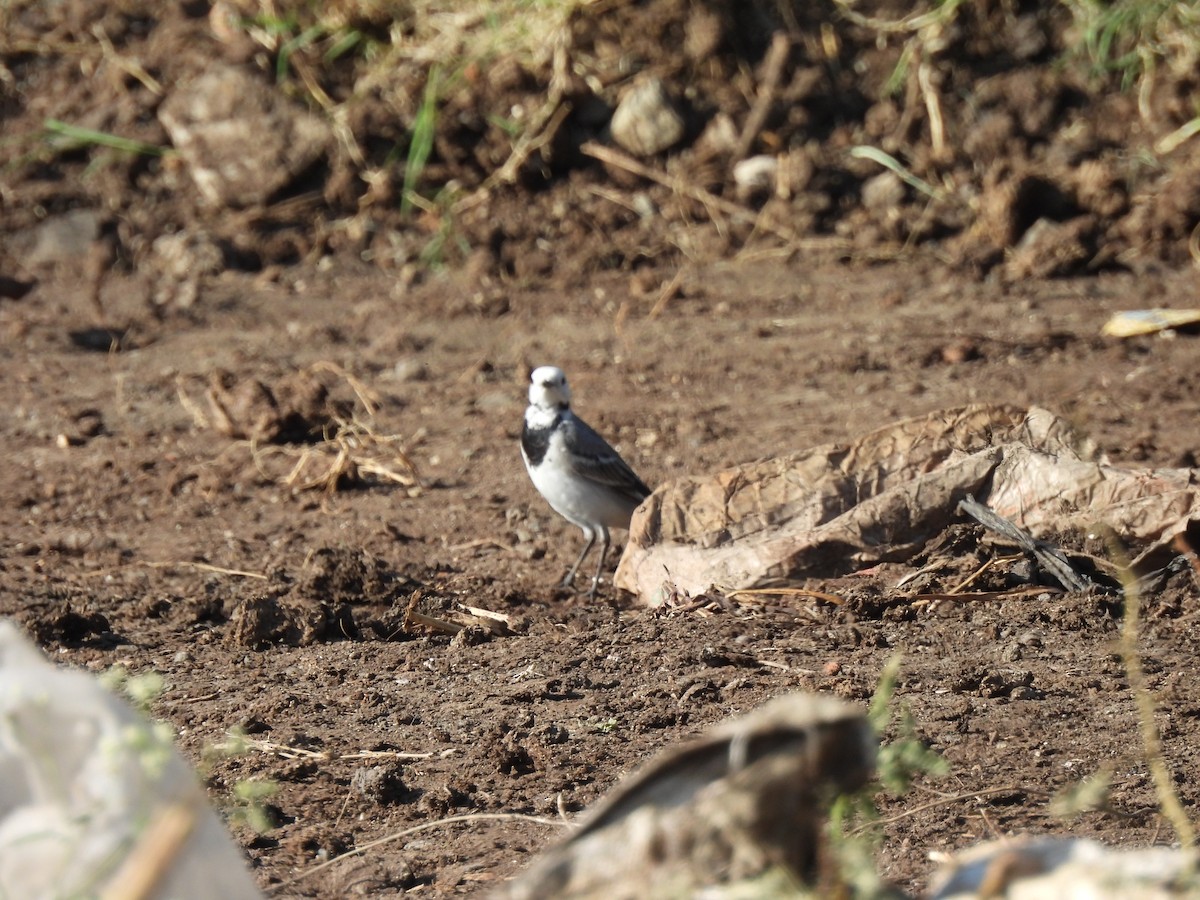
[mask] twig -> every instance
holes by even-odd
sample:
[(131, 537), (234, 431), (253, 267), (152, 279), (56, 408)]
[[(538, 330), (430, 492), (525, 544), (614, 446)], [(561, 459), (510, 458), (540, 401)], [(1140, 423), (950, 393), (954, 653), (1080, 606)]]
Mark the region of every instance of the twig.
[(969, 495), (958, 504), (958, 509), (984, 526), (1011, 539), (1025, 550), (1035, 556), (1041, 566), (1069, 591), (1085, 591), (1094, 587), (1094, 583), (1083, 574), (1076, 572), (1062, 552), (1046, 542), (1036, 539), (1026, 531), (998, 514)]
[(988, 788), (961, 794), (942, 797), (907, 809), (894, 815), (866, 822), (852, 829), (849, 834), (853, 835), (868, 829), (897, 822), (929, 809), (945, 806), (975, 798), (993, 795), (1014, 793), (1037, 794), (1049, 797), (1049, 793), (1041, 789), (1016, 785)]
[(220, 574), (264, 580), (268, 578), (267, 574), (223, 567), (201, 562), (187, 561), (143, 561), (121, 566), (85, 573), (80, 577), (94, 577), (105, 576), (124, 569), (143, 568), (161, 569), (178, 568), (190, 568)]
[(267, 890), (273, 892), (295, 883), (346, 859), (363, 854), (367, 851), (383, 845), (418, 833), (452, 824), (491, 820), (524, 821), (544, 825), (552, 825), (561, 827), (564, 823), (558, 820), (516, 813), (475, 813), (448, 817), (437, 821), (420, 824), (360, 845), (341, 855), (312, 867), (288, 881), (272, 886)]
[(195, 826), (197, 815), (195, 804), (180, 801), (164, 808), (148, 822), (131, 851), (99, 894), (100, 900), (139, 900), (156, 895), (165, 875), (170, 871)]
[(1012, 599), (1019, 599), (1039, 596), (1055, 589), (1041, 586), (1035, 586), (1003, 591), (964, 592), (954, 591), (944, 593), (936, 592), (922, 592), (915, 595), (913, 606), (926, 605), (933, 602), (942, 601), (982, 601)]
[[(603, 162), (665, 186), (678, 193), (696, 200), (705, 206), (719, 211), (737, 220), (754, 224), (758, 217), (751, 210), (720, 197), (703, 188), (666, 173), (650, 168), (621, 152), (590, 140), (580, 147), (581, 152)], [(799, 246), (824, 247), (835, 246), (829, 239), (802, 239), (791, 229), (775, 223), (763, 223), (763, 228), (778, 237)]]
[(657, 318), (663, 311), (672, 298), (677, 295), (686, 269), (681, 265), (668, 283), (663, 286), (655, 303), (648, 314), (648, 319), (652, 320)]
[(784, 32), (776, 32), (763, 62), (763, 79), (732, 155), (732, 161), (736, 162), (745, 158), (762, 129), (772, 105), (777, 97), (783, 70), (788, 58), (791, 47), (791, 40)]
[(427, 759), (434, 756), (434, 752), (372, 751), (367, 750), (338, 753), (330, 751), (316, 751), (280, 744), (266, 740), (258, 739), (236, 738), (244, 742), (246, 747), (260, 752), (271, 753), (285, 759), (303, 759), (329, 761), (376, 759)]
[(458, 603), (459, 607), (468, 613), (478, 618), (506, 627), (511, 627), (511, 618), (509, 615), (462, 603)]
[(967, 588), (981, 577), (989, 569), (1002, 562), (1013, 562), (1023, 558), (1023, 554), (1003, 557), (992, 557), (987, 560), (973, 573), (957, 585), (951, 588), (948, 593), (953, 594), (963, 593)]
[(447, 634), (459, 634), (466, 626), (429, 616), (410, 607), (405, 613), (404, 620), (404, 631), (408, 631), (410, 624), (414, 624)]
[(823, 592), (799, 588), (751, 589), (739, 589), (726, 592), (725, 596), (732, 600), (742, 596), (750, 596), (805, 597), (820, 600), (829, 604), (839, 606), (843, 604), (843, 599), (836, 595)]

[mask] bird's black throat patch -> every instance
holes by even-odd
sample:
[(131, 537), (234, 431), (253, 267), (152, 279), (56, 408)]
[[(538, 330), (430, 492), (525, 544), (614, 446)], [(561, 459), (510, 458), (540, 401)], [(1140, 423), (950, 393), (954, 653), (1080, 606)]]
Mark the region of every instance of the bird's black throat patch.
[(527, 421), (524, 425), (521, 437), (522, 448), (530, 464), (535, 467), (541, 464), (547, 452), (552, 434), (562, 421), (562, 417), (559, 413), (549, 425), (543, 428), (531, 428)]

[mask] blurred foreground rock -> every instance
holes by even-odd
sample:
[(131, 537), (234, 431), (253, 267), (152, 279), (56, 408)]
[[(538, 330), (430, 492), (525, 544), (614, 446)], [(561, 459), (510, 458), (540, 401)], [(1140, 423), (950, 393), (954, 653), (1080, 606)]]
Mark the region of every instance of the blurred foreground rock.
[(753, 713), (719, 727), (695, 742), (665, 753), (606, 797), (568, 841), (545, 854), (521, 877), (496, 896), (517, 900), (540, 898), (637, 898), (720, 897), (722, 887), (752, 884), (812, 885), (822, 879), (821, 864), (830, 862), (822, 846), (828, 803), (839, 793), (854, 790), (868, 780), (874, 763), (874, 738), (861, 710), (826, 695), (783, 695)]
[[(841, 861), (827, 837), (829, 804), (839, 794), (859, 789), (873, 774), (876, 741), (861, 710), (827, 695), (793, 694), (781, 696), (753, 712), (717, 727), (698, 740), (665, 752), (602, 799), (567, 840), (543, 853), (525, 872), (493, 895), (497, 900), (661, 900), (681, 898), (712, 900), (800, 900), (804, 898), (861, 896), (853, 885), (869, 885), (871, 898), (908, 896), (857, 869), (851, 881), (841, 865), (863, 865), (857, 857)], [(1057, 900), (1061, 898), (1162, 900), (1200, 897), (1194, 854), (1166, 847), (1110, 849), (1094, 841), (1062, 836), (1017, 837), (972, 846), (942, 860), (925, 896), (931, 900)]]
[(931, 900), (980, 900), (1001, 896), (1013, 900), (1059, 900), (1073, 897), (1082, 900), (1159, 900), (1200, 897), (1200, 883), (1195, 876), (1195, 856), (1169, 847), (1113, 849), (1091, 840), (1062, 837), (1027, 837), (984, 843), (957, 853), (934, 878), (929, 894)]
[(86, 674), (52, 666), (10, 623), (0, 621), (0, 896), (18, 898), (56, 897), (155, 898), (231, 900), (260, 897), (243, 859), (208, 804), (200, 783), (172, 746), (171, 733), (147, 721)]

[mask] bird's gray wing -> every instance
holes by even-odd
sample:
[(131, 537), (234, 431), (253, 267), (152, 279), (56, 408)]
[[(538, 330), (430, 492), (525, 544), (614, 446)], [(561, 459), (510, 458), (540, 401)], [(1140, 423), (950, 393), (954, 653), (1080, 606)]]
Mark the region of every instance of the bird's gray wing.
[(590, 480), (607, 485), (640, 502), (652, 493), (650, 489), (610, 445), (586, 423), (575, 415), (563, 423), (565, 442), (573, 468), (581, 475)]

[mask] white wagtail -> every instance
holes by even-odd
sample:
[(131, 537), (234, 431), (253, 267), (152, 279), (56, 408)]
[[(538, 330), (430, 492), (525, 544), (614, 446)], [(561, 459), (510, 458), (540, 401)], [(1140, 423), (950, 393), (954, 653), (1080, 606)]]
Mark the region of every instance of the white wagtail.
[(571, 394), (563, 370), (552, 366), (542, 366), (532, 372), (521, 442), (524, 462), (534, 485), (554, 510), (584, 531), (585, 543), (582, 552), (563, 580), (563, 586), (572, 586), (578, 569), (599, 537), (602, 542), (599, 562), (588, 596), (595, 599), (604, 562), (610, 546), (609, 528), (628, 529), (633, 511), (652, 492), (611, 446), (570, 409)]

